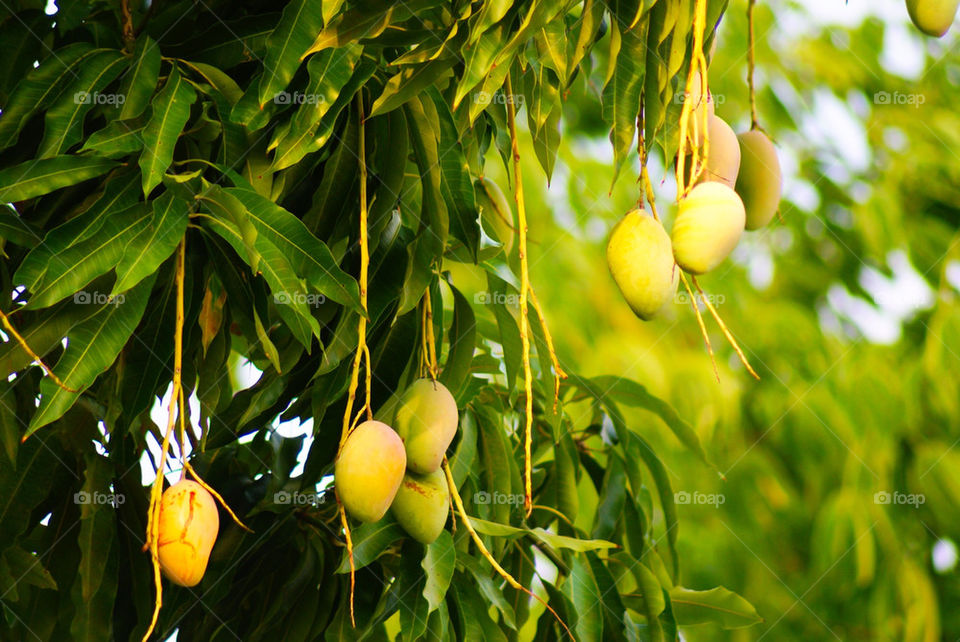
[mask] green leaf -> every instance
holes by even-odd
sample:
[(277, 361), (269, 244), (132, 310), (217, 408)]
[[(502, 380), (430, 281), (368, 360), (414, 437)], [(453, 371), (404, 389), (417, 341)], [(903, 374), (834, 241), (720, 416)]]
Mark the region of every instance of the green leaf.
[[(132, 290), (125, 293), (121, 302), (119, 297), (95, 315), (74, 328), (68, 338), (68, 344), (63, 354), (52, 370), (67, 387), (81, 392), (91, 385), (97, 377), (108, 369), (115, 360), (140, 321), (145, 309), (155, 278), (154, 274)], [(38, 429), (60, 418), (73, 405), (81, 394), (66, 391), (48, 378), (44, 378), (40, 385), (41, 401), (37, 412), (32, 419), (24, 437), (28, 437)]]
[(172, 192), (167, 191), (159, 198), (152, 201), (152, 217), (146, 221), (141, 230), (130, 242), (116, 267), (117, 278), (112, 293), (117, 294), (131, 288), (158, 269), (160, 265), (172, 254), (185, 234), (188, 222), (188, 204), (176, 198)]
[(32, 289), (52, 266), (55, 270), (70, 267), (54, 258), (67, 249), (90, 238), (100, 229), (111, 214), (122, 211), (137, 203), (139, 199), (138, 180), (134, 173), (108, 178), (99, 198), (90, 205), (85, 211), (47, 232), (41, 243), (31, 250), (19, 266), (14, 276), (14, 282)]
[(388, 80), (382, 92), (374, 102), (371, 108), (369, 117), (386, 113), (401, 106), (412, 97), (418, 95), (430, 86), (437, 84), (451, 74), (451, 69), (457, 60), (451, 57), (445, 57), (428, 61), (424, 63), (407, 67), (403, 69)]
[[(377, 558), (393, 543), (406, 535), (401, 526), (388, 515), (383, 519), (374, 523), (365, 523), (352, 531), (352, 540), (354, 552), (354, 561), (355, 569), (359, 570), (372, 562)], [(348, 557), (345, 552), (336, 573), (342, 574), (351, 571)]]
[(174, 64), (163, 88), (153, 101), (150, 118), (143, 131), (144, 148), (139, 160), (142, 176), (143, 193), (147, 197), (161, 181), (164, 173), (173, 160), (174, 148), (190, 114), (190, 108), (196, 97), (193, 87), (184, 80)]
[(123, 120), (131, 119), (141, 115), (149, 104), (157, 85), (161, 63), (161, 52), (156, 42), (151, 39), (149, 35), (144, 34), (138, 40), (122, 92), (125, 97), (118, 119)]
[(17, 584), (31, 585), (43, 589), (57, 590), (57, 585), (53, 577), (43, 564), (40, 556), (15, 546), (3, 551), (3, 555)]
[(699, 437), (691, 426), (666, 402), (650, 394), (644, 387), (629, 379), (611, 376), (602, 376), (592, 379), (596, 386), (618, 401), (633, 407), (643, 408), (659, 416), (681, 442), (696, 455), (703, 462), (715, 469), (702, 447)]
[(52, 467), (57, 466), (57, 451), (37, 438), (21, 444), (18, 450), (16, 466), (0, 466), (0, 550), (6, 549), (19, 538), (28, 525), (28, 520), (24, 519), (47, 495), (54, 479), (51, 473)]
[(610, 139), (614, 148), (614, 163), (613, 182), (615, 182), (626, 159), (632, 150), (632, 145), (637, 127), (637, 121), (646, 70), (646, 36), (640, 29), (623, 31), (618, 28), (611, 31), (611, 58), (612, 72), (604, 88), (602, 98), (603, 118), (611, 127)]
[(450, 284), (450, 288), (454, 298), (454, 311), (449, 333), (450, 346), (446, 362), (439, 379), (455, 396), (468, 377), (476, 345), (477, 332), (475, 315), (469, 302), (457, 288)]
[(143, 126), (138, 119), (128, 121), (118, 120), (111, 122), (105, 127), (89, 136), (80, 151), (94, 151), (97, 155), (109, 158), (118, 158), (132, 154), (139, 151), (143, 148)]
[(297, 273), (307, 280), (312, 287), (329, 298), (356, 311), (360, 312), (359, 288), (355, 280), (340, 268), (326, 244), (311, 233), (300, 220), (288, 211), (255, 192), (240, 188), (229, 188), (224, 191), (237, 198), (247, 209), (250, 218), (258, 233), (258, 238), (263, 237), (275, 245), (290, 261)]
[[(111, 270), (121, 259), (126, 248), (141, 230), (149, 216), (146, 203), (139, 203), (108, 217), (95, 235), (85, 241), (68, 247), (50, 258), (50, 266), (40, 279), (30, 287), (31, 295), (26, 308), (31, 309), (47, 307), (78, 291), (95, 278)], [(89, 302), (96, 293), (79, 293), (79, 303)]]
[(715, 624), (724, 629), (732, 629), (746, 627), (763, 621), (751, 604), (742, 597), (721, 586), (705, 591), (698, 591), (678, 586), (673, 588), (669, 592), (673, 610), (677, 623), (686, 626), (709, 623)]
[(481, 593), (501, 614), (504, 624), (512, 630), (516, 630), (516, 614), (514, 609), (506, 599), (503, 592), (490, 576), (489, 566), (486, 560), (480, 560), (469, 555), (461, 554), (458, 558), (458, 563), (462, 563), (470, 573), (477, 585)]
[(450, 218), (449, 224), (451, 233), (466, 246), (474, 262), (478, 259), (480, 240), (479, 210), (477, 206), (474, 184), (453, 116), (446, 102), (436, 89), (431, 89), (425, 93), (432, 99), (437, 115), (438, 132), (437, 150), (441, 181), (441, 190)]
[(26, 248), (34, 248), (42, 239), (42, 231), (32, 224), (21, 218), (12, 206), (5, 204), (0, 206), (0, 250), (4, 243), (11, 243)]
[(426, 547), (426, 553), (421, 563), (426, 576), (426, 581), (423, 591), (423, 596), (429, 604), (429, 613), (438, 608), (444, 599), (453, 577), (457, 557), (452, 536), (447, 530), (443, 530), (435, 541)]
[(302, 57), (322, 28), (321, 6), (310, 0), (293, 0), (285, 6), (280, 20), (267, 39), (267, 52), (263, 62), (264, 72), (260, 79), (259, 88), (259, 102), (262, 107), (288, 85), (298, 67)]
[(99, 495), (109, 498), (114, 473), (113, 468), (108, 459), (91, 452), (84, 459), (85, 464), (84, 483), (79, 495), (86, 500), (81, 506), (80, 532), (78, 542), (80, 546), (81, 558), (78, 573), (82, 589), (81, 593), (84, 603), (90, 602), (98, 590), (103, 579), (105, 568), (105, 560), (110, 556), (112, 546), (116, 533), (115, 527), (114, 506), (108, 502), (92, 500)]
[(307, 66), (310, 76), (310, 83), (302, 95), (305, 99), (287, 125), (269, 147), (276, 150), (272, 167), (276, 171), (298, 163), (307, 153), (319, 150), (328, 140), (338, 115), (375, 70), (375, 66), (371, 64), (357, 65), (361, 52), (359, 47), (349, 47), (342, 50), (326, 50), (312, 57)]
[(104, 174), (117, 165), (115, 161), (103, 158), (75, 156), (59, 156), (57, 157), (25, 162), (15, 166), (0, 170), (0, 203), (9, 203), (22, 201), (52, 192), (65, 187), (71, 186)]
[(586, 642), (598, 642), (603, 639), (603, 628), (602, 597), (591, 567), (585, 557), (575, 555), (569, 576), (562, 586), (562, 590), (570, 599), (575, 609), (577, 618), (575, 629), (577, 639)]
[(54, 107), (47, 112), (45, 118), (44, 136), (40, 146), (39, 158), (50, 158), (66, 152), (82, 138), (83, 122), (85, 114), (104, 100), (107, 109), (116, 113), (120, 99), (118, 94), (102, 94), (102, 90), (117, 77), (127, 64), (127, 60), (118, 50), (99, 50), (85, 60), (78, 73)]
[(77, 75), (77, 71), (95, 51), (86, 43), (73, 43), (54, 52), (17, 84), (9, 99), (5, 102), (0, 119), (0, 151), (15, 143), (22, 128), (36, 111), (44, 109), (61, 95), (64, 89)]

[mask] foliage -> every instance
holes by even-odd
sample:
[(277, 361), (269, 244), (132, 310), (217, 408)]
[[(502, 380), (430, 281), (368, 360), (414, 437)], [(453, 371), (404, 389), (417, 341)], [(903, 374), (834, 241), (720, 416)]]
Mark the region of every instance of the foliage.
[[(207, 573), (197, 590), (167, 588), (157, 634), (182, 640), (345, 639), (368, 637), (503, 639), (558, 636), (562, 630), (549, 611), (494, 573), (459, 526), (426, 548), (405, 537), (392, 518), (352, 528), (357, 629), (351, 627), (349, 567), (330, 481), (361, 317), (365, 315), (373, 378), (370, 405), (388, 422), (400, 391), (419, 373), (422, 296), (430, 296), (442, 375), (461, 408), (461, 428), (449, 455), (453, 476), (484, 545), (512, 576), (537, 592), (580, 639), (674, 639), (679, 625), (709, 622), (736, 628), (759, 620), (751, 604), (722, 587), (696, 592), (682, 585), (674, 497), (665, 467), (646, 437), (668, 427), (705, 463), (698, 436), (672, 408), (631, 380), (571, 375), (556, 406), (546, 328), (531, 308), (533, 359), (533, 512), (521, 511), (523, 378), (517, 254), (477, 260), (493, 244), (481, 228), (474, 181), (510, 152), (508, 103), (523, 104), (534, 155), (549, 179), (556, 166), (564, 95), (592, 96), (610, 132), (615, 162), (607, 182), (631, 163), (642, 94), (647, 139), (670, 158), (681, 101), (674, 100), (689, 61), (693, 3), (666, 1), (606, 5), (596, 2), (369, 2), (209, 3), (64, 3), (52, 17), (32, 0), (22, 0), (0, 25), (15, 44), (0, 90), (0, 115), (3, 287), (13, 294), (4, 309), (27, 344), (53, 369), (48, 377), (10, 332), (0, 352), (9, 380), (3, 383), (0, 586), (4, 586), (4, 636), (49, 639), (138, 639), (147, 629), (154, 601), (144, 540), (148, 495), (137, 472), (163, 434), (150, 417), (173, 376), (177, 307), (177, 247), (186, 247), (182, 382), (199, 411), (189, 418), (190, 463), (254, 531), (248, 534), (225, 518)], [(357, 286), (361, 161), (369, 171), (369, 293)], [(292, 475), (305, 437), (281, 437), (277, 422), (313, 422), (302, 474)], [(452, 273), (465, 270), (485, 280), (485, 297), (466, 298)], [(238, 359), (256, 366), (260, 379), (246, 388), (229, 376)], [(625, 404), (649, 411), (639, 424), (621, 414)], [(709, 25), (717, 22), (726, 2), (709, 3)], [(310, 505), (288, 501), (309, 494)]]

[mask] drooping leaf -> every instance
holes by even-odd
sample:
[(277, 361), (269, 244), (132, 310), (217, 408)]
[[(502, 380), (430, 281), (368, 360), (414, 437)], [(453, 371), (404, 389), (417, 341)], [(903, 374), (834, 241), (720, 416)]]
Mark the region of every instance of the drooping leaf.
[(687, 626), (708, 623), (719, 625), (722, 629), (732, 629), (745, 627), (763, 621), (751, 604), (742, 597), (721, 586), (709, 590), (699, 591), (679, 586), (672, 588), (669, 592), (674, 614), (678, 624)]
[(128, 60), (117, 50), (101, 50), (88, 57), (80, 68), (76, 77), (71, 81), (58, 101), (45, 115), (44, 136), (40, 146), (39, 158), (50, 158), (65, 153), (81, 139), (84, 117), (93, 107), (102, 105), (115, 112), (120, 109), (120, 94), (107, 94), (102, 92), (125, 68)]
[[(136, 327), (143, 315), (155, 278), (151, 276), (132, 289), (115, 299), (113, 304), (105, 306), (101, 311), (73, 329), (65, 351), (52, 370), (67, 387), (81, 392), (91, 385), (96, 378), (110, 367)], [(25, 434), (25, 439), (37, 430), (61, 417), (76, 401), (80, 394), (65, 390), (46, 377), (40, 384), (41, 402)]]
[(26, 162), (15, 166), (0, 170), (0, 202), (7, 203), (22, 201), (55, 191), (90, 179), (102, 175), (117, 165), (115, 161), (103, 158), (67, 155)]
[(168, 191), (152, 202), (152, 216), (144, 222), (142, 229), (130, 242), (116, 267), (117, 278), (113, 290), (113, 295), (126, 291), (154, 272), (174, 251), (185, 233), (188, 221), (188, 204), (178, 199), (172, 192)]
[(142, 176), (143, 193), (147, 197), (161, 181), (163, 174), (172, 162), (174, 149), (178, 138), (188, 120), (191, 105), (195, 98), (195, 90), (182, 76), (174, 64), (161, 91), (152, 102), (152, 110), (148, 121), (143, 131), (144, 148), (139, 159)]
[(263, 61), (264, 71), (259, 84), (259, 105), (264, 105), (288, 85), (301, 61), (302, 57), (320, 31), (323, 22), (321, 6), (310, 0), (293, 0), (284, 7), (282, 17), (267, 39), (267, 53)]

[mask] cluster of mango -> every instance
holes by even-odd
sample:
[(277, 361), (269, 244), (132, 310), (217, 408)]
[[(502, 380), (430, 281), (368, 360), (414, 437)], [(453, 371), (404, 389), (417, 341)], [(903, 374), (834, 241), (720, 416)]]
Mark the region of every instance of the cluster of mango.
[(446, 451), (455, 436), (459, 422), (458, 408), (452, 395), (442, 383), (425, 377), (413, 382), (402, 397), (394, 419), (395, 430), (383, 422), (372, 420), (363, 422), (350, 432), (335, 463), (334, 481), (338, 495), (348, 514), (361, 522), (377, 522), (390, 509), (397, 521), (411, 537), (425, 544), (433, 542), (444, 528), (449, 512), (449, 492), (445, 475), (441, 468)]
[[(693, 123), (706, 123), (706, 127), (693, 127), (688, 137), (689, 144), (700, 151), (701, 161), (696, 168), (691, 161), (686, 163), (684, 173), (696, 172), (697, 184), (680, 198), (672, 230), (669, 236), (660, 222), (643, 209), (632, 210), (613, 228), (607, 247), (607, 258), (610, 271), (626, 301), (641, 319), (649, 320), (658, 315), (675, 296), (680, 269), (694, 275), (704, 274), (716, 268), (733, 250), (745, 230), (756, 230), (768, 225), (778, 210), (782, 187), (782, 176), (776, 150), (768, 137), (757, 128), (739, 135), (718, 115), (701, 76), (687, 99), (695, 102), (691, 114)], [(705, 128), (706, 136), (698, 133)]]

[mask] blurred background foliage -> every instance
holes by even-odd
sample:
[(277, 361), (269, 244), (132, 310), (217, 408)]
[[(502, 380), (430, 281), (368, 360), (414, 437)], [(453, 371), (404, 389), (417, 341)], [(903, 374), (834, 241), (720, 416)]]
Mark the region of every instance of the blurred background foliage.
[[(960, 635), (955, 544), (960, 531), (960, 451), (956, 450), (960, 407), (960, 261), (960, 115), (955, 106), (960, 70), (955, 33), (936, 41), (915, 32), (899, 2), (868, 8), (831, 2), (761, 2), (757, 10), (759, 111), (762, 125), (777, 142), (786, 176), (781, 218), (765, 230), (747, 233), (732, 259), (701, 281), (763, 380), (754, 383), (710, 320), (706, 319), (721, 370), (716, 382), (691, 308), (682, 298), (664, 318), (647, 324), (636, 319), (621, 299), (604, 263), (605, 235), (617, 218), (637, 203), (636, 158), (609, 192), (611, 155), (591, 89), (577, 84), (564, 103), (564, 145), (549, 189), (532, 153), (526, 152), (525, 188), (532, 202), (532, 276), (552, 322), (561, 358), (587, 376), (614, 373), (633, 378), (671, 403), (695, 428), (726, 482), (689, 454), (643, 410), (628, 412), (662, 454), (676, 492), (723, 495), (722, 505), (679, 505), (679, 548), (685, 584), (694, 588), (723, 584), (752, 601), (765, 622), (740, 631), (690, 630), (690, 640), (953, 640)], [(721, 25), (709, 78), (718, 113), (739, 132), (749, 128), (744, 3), (732, 3)], [(652, 172), (662, 212), (676, 195), (672, 174), (656, 164)]]

